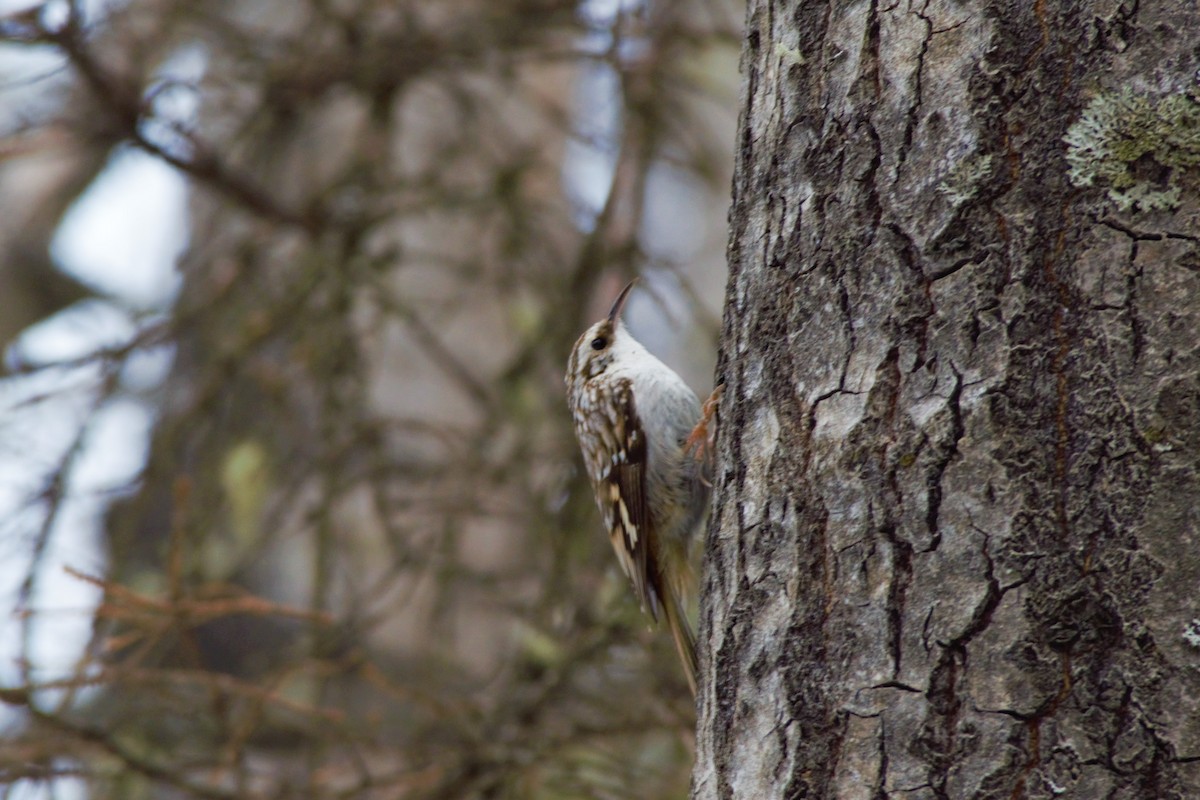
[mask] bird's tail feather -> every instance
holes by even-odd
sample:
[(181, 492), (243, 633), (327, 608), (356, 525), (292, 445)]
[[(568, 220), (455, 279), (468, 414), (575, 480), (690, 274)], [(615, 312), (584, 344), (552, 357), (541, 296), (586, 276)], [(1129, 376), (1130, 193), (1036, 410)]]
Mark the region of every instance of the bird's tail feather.
[(695, 639), (678, 593), (674, 591), (668, 591), (667, 602), (663, 604), (667, 620), (676, 648), (681, 660), (689, 686), (694, 698), (697, 692), (698, 662)]

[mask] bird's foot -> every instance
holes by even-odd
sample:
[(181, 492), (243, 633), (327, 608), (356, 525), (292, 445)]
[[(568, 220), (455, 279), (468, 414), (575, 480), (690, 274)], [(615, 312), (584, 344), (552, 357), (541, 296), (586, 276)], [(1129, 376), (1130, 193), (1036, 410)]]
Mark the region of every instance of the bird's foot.
[[(716, 414), (720, 404), (720, 399), (724, 389), (724, 384), (719, 384), (712, 392), (702, 407), (700, 419), (685, 441), (684, 451), (692, 453), (697, 460), (707, 467), (711, 467), (717, 429), (716, 422)], [(706, 486), (709, 481), (705, 480)]]

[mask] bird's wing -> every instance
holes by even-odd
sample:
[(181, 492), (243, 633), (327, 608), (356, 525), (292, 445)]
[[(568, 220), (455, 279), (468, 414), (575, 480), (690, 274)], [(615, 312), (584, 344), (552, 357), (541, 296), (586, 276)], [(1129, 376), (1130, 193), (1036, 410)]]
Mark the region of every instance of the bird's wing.
[(651, 539), (654, 535), (645, 486), (647, 467), (647, 442), (636, 407), (631, 383), (623, 380), (612, 394), (615, 442), (611, 461), (597, 488), (601, 507), (605, 509), (611, 542), (622, 567), (632, 582), (634, 590), (642, 606), (657, 621), (660, 602), (657, 568)]

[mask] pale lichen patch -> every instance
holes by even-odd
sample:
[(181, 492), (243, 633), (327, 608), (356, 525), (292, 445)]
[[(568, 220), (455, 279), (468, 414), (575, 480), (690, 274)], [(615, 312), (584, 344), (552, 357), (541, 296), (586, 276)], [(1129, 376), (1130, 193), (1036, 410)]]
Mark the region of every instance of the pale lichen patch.
[(1200, 165), (1200, 105), (1182, 93), (1156, 97), (1126, 89), (1121, 92), (1103, 92), (1092, 99), (1079, 119), (1070, 127), (1064, 139), (1068, 146), (1066, 157), (1070, 168), (1069, 177), (1076, 186), (1108, 186), (1108, 196), (1124, 211), (1172, 210), (1179, 205), (1181, 194), (1179, 171)]

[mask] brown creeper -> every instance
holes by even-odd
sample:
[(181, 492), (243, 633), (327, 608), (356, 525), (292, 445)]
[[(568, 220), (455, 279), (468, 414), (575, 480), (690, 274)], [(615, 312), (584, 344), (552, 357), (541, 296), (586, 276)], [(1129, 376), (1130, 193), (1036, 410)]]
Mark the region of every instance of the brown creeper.
[(664, 613), (694, 695), (696, 688), (697, 661), (694, 638), (684, 610), (684, 598), (693, 580), (689, 556), (694, 534), (707, 504), (708, 488), (699, 460), (688, 451), (689, 435), (701, 417), (697, 397), (681, 378), (633, 338), (619, 318), (634, 282), (621, 291), (607, 317), (590, 326), (577, 341), (571, 353), (566, 378), (569, 407), (595, 497), (616, 554), (642, 606), (656, 622)]

